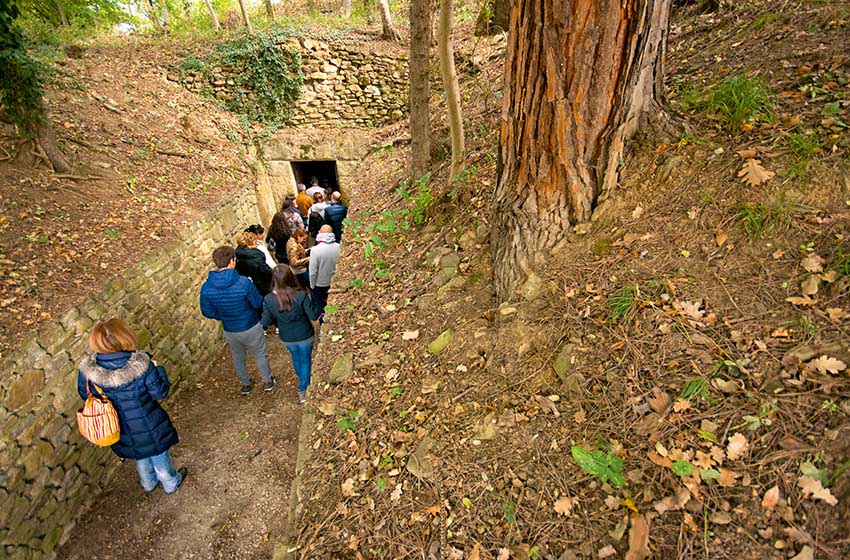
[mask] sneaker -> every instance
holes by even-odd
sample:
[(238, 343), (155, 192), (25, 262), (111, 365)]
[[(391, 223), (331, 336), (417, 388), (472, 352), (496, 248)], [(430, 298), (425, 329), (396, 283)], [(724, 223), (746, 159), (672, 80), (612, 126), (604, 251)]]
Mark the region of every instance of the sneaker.
[(159, 485), (159, 484), (158, 480), (152, 489), (148, 490), (143, 488), (144, 491), (146, 495), (149, 495), (153, 493)]
[(177, 485), (174, 490), (170, 492), (165, 492), (168, 494), (174, 494), (185, 481), (188, 475), (188, 470), (185, 466), (177, 470), (178, 475), (180, 475), (180, 481)]
[(270, 377), (272, 378), (268, 381), (264, 383), (264, 391), (269, 392), (273, 390), (276, 385), (277, 381), (275, 377)]
[(307, 398), (307, 391), (300, 391), (299, 389), (298, 394), (298, 399), (300, 404), (304, 404), (306, 402)]
[(249, 384), (245, 385), (242, 386), (241, 390), (241, 394), (242, 396), (246, 396), (250, 393), (254, 386), (253, 382), (249, 382)]

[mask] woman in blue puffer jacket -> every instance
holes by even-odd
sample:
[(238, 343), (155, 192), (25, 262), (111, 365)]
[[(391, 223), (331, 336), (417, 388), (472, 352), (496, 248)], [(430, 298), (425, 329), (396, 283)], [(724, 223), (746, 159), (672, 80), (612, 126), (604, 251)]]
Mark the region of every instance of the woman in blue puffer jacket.
[(170, 382), (164, 368), (156, 364), (147, 353), (137, 351), (137, 337), (125, 320), (117, 318), (95, 324), (89, 336), (89, 345), (93, 353), (83, 359), (79, 366), (78, 379), (78, 392), (85, 401), (89, 393), (97, 395), (98, 387), (112, 403), (118, 414), (121, 439), (110, 447), (118, 457), (135, 460), (143, 491), (151, 493), (160, 482), (166, 494), (174, 493), (186, 478), (187, 468), (174, 470), (168, 448), (178, 443), (178, 435), (167, 413), (161, 407), (158, 401), (166, 397), (170, 388)]

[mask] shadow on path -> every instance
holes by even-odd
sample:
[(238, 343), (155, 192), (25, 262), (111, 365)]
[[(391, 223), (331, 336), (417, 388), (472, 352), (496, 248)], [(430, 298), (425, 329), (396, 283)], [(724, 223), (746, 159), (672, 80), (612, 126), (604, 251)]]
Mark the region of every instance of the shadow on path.
[[(106, 492), (77, 524), (68, 541), (58, 552), (58, 558), (71, 560), (112, 559), (266, 559), (272, 556), (274, 542), (285, 539), (287, 514), (302, 406), (297, 403), (295, 375), (287, 352), (272, 330), (268, 337), (271, 366), (279, 381), (273, 392), (265, 393), (258, 382), (249, 397), (240, 397), (239, 384), (226, 349), (202, 380), (184, 388), (167, 407), (180, 436), (180, 443), (171, 450), (175, 468), (188, 467), (190, 476), (174, 495), (166, 495), (159, 486), (149, 497), (141, 490), (133, 461), (123, 461)], [(256, 382), (260, 379), (249, 356), (249, 371)]]

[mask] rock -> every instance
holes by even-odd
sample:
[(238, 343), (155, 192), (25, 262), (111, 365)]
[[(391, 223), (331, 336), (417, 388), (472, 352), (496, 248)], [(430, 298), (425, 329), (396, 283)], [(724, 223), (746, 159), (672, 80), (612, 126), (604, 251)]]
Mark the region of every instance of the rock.
[(345, 353), (336, 359), (333, 364), (330, 372), (328, 376), (328, 381), (334, 385), (343, 383), (352, 377), (354, 370), (353, 353)]
[(428, 349), (430, 353), (437, 355), (444, 351), (452, 341), (454, 334), (453, 329), (447, 329), (429, 344)]
[(440, 257), (439, 263), (439, 267), (444, 270), (447, 269), (452, 269), (456, 270), (458, 268), (461, 259), (459, 254), (455, 252), (451, 252)]
[(563, 346), (553, 364), (553, 368), (563, 383), (573, 366), (573, 355), (575, 351), (575, 346), (569, 342)]
[(495, 438), (497, 434), (497, 418), (495, 412), (491, 412), (475, 425), (474, 439), (481, 440), (491, 440)]
[(543, 290), (544, 285), (542, 280), (538, 275), (533, 272), (531, 272), (528, 276), (526, 281), (521, 288), (521, 293), (524, 299), (531, 302), (539, 297)]
[(39, 439), (34, 445), (29, 448), (23, 457), (22, 464), (25, 470), (25, 477), (32, 480), (46, 462), (47, 458), (53, 454), (53, 447), (47, 442)]
[(516, 306), (504, 305), (499, 307), (499, 313), (504, 317), (506, 317), (517, 313), (518, 310)]
[(9, 389), (5, 404), (6, 407), (11, 410), (16, 410), (28, 402), (41, 390), (44, 385), (44, 373), (41, 371), (31, 371), (26, 373), (13, 383)]
[(463, 249), (467, 251), (473, 249), (477, 243), (477, 236), (474, 230), (470, 230), (463, 233), (460, 237), (458, 241), (458, 245)]
[(433, 445), (433, 441), (426, 436), (420, 442), (412, 454), (408, 458), (406, 465), (407, 470), (415, 476), (421, 479), (429, 479), (433, 477), (434, 471), (434, 467), (433, 463), (427, 456), (428, 452)]

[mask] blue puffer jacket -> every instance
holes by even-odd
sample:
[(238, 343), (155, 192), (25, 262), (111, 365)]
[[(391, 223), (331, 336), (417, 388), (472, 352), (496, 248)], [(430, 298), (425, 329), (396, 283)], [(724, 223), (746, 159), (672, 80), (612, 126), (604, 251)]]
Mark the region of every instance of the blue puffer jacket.
[(141, 352), (118, 352), (105, 354), (91, 354), (80, 362), (78, 377), (78, 391), (82, 399), (87, 399), (86, 378), (90, 381), (90, 393), (99, 394), (91, 384), (97, 385), (113, 404), (119, 417), (120, 439), (111, 448), (119, 457), (137, 460), (159, 455), (178, 443), (178, 435), (167, 413), (160, 407), (158, 400), (165, 398), (170, 390), (170, 382), (163, 367), (154, 365), (148, 354)]
[(347, 207), (340, 203), (333, 203), (325, 209), (325, 223), (331, 226), (332, 228), (337, 242), (340, 242), (343, 230), (343, 222), (347, 216)]
[(235, 269), (225, 269), (218, 271), (209, 271), (208, 279), (203, 285), (200, 292), (200, 305), (202, 313), (205, 317), (222, 321), (224, 330), (228, 332), (236, 333), (245, 331), (255, 326), (259, 321), (263, 300), (257, 289), (249, 279), (240, 275)]
[(280, 340), (285, 343), (293, 343), (311, 340), (314, 336), (314, 330), (310, 320), (316, 321), (320, 314), (315, 308), (307, 293), (299, 290), (295, 292), (291, 308), (283, 312), (279, 311), (279, 306), (277, 298), (273, 292), (266, 295), (263, 304), (263, 314), (262, 318), (263, 326), (267, 327), (276, 322)]

